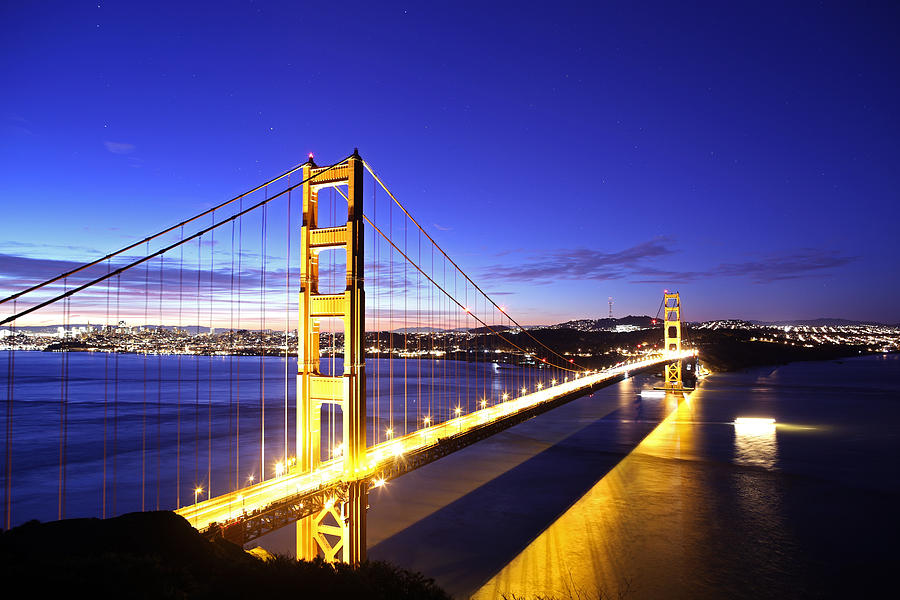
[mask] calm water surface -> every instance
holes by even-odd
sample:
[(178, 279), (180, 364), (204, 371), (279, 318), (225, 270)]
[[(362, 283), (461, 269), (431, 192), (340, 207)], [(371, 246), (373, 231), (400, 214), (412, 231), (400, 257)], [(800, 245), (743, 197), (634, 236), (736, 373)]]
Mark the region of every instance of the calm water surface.
[[(897, 558), (900, 438), (897, 425), (900, 414), (900, 355), (888, 355), (827, 362), (803, 363), (711, 376), (688, 400), (679, 402), (664, 422), (528, 544), (474, 593), (477, 599), (496, 598), (504, 594), (556, 596), (562, 598), (724, 598), (875, 597), (894, 594), (878, 585), (892, 584)], [(775, 427), (744, 428), (731, 425), (736, 417), (774, 417)]]
[[(59, 513), (61, 439), (65, 439), (65, 518), (97, 516), (107, 516), (145, 509), (172, 509), (192, 502), (195, 487), (218, 494), (246, 485), (251, 474), (258, 482), (263, 458), (268, 478), (274, 474), (274, 464), (284, 456), (286, 422), (289, 449), (295, 436), (296, 358), (112, 354), (82, 352), (60, 353), (0, 351), (0, 456), (4, 462), (10, 372), (13, 385), (11, 441), (12, 524), (19, 524), (30, 519), (55, 520)], [(368, 359), (367, 364), (368, 444), (385, 440), (388, 428), (396, 435), (417, 429), (426, 413), (435, 423), (447, 419), (456, 405), (469, 413), (482, 396), (497, 402), (503, 393), (550, 378), (549, 371), (482, 362)], [(341, 443), (339, 411), (326, 404), (322, 414), (323, 458)], [(322, 358), (321, 373), (342, 373), (342, 360)], [(260, 453), (263, 411), (265, 415), (265, 457)]]
[[(900, 494), (900, 356), (892, 355), (754, 369), (711, 376), (686, 400), (641, 398), (638, 392), (658, 382), (651, 376), (637, 377), (572, 402), (403, 477), (370, 497), (369, 540), (371, 557), (388, 559), (431, 576), (460, 598), (546, 595), (568, 598), (733, 598), (882, 596), (878, 584), (893, 583)], [(104, 416), (107, 448), (116, 447), (118, 459), (107, 458), (107, 514), (150, 508), (190, 502), (190, 488), (205, 480), (209, 448), (214, 457), (232, 457), (213, 464), (214, 485), (225, 486), (240, 457), (240, 475), (258, 469), (259, 396), (265, 388), (268, 457), (282, 454), (285, 363), (279, 358), (171, 357), (104, 356), (73, 353), (69, 356), (67, 474), (67, 516), (97, 516), (103, 497), (97, 474), (103, 470)], [(13, 442), (13, 522), (57, 517), (61, 355), (20, 352), (16, 354)], [(443, 362), (435, 411), (477, 391), (497, 394), (528, 374), (487, 365)], [(389, 422), (390, 386), (394, 382), (394, 427), (402, 427), (401, 368), (386, 362), (368, 365), (370, 396), (370, 437)], [(239, 422), (227, 416), (238, 395), (242, 403), (240, 427), (246, 443), (239, 452), (229, 443)], [(739, 428), (732, 424), (736, 417), (771, 417), (778, 422), (773, 428)], [(288, 362), (287, 396), (293, 404), (295, 363)], [(179, 410), (183, 452), (176, 456)], [(0, 352), (0, 375), (6, 376), (7, 357)], [(181, 488), (172, 475), (180, 459)], [(113, 410), (118, 412), (118, 431), (111, 429)]]

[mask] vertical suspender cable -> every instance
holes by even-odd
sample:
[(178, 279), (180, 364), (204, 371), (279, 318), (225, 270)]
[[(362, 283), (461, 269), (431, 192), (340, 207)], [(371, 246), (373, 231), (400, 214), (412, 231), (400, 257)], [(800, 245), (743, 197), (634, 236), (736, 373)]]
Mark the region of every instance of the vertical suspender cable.
[[(65, 365), (67, 354), (67, 337), (69, 333), (66, 315), (66, 305), (64, 300), (63, 307), (63, 330), (60, 345), (60, 393), (59, 416), (58, 457), (58, 514), (57, 519), (62, 520), (63, 516), (64, 490), (65, 450), (64, 432), (65, 414), (66, 409), (65, 398), (66, 376), (65, 370)], [(64, 292), (67, 289), (67, 278), (64, 278), (63, 283)]]
[[(235, 489), (240, 489), (242, 482), (240, 475), (240, 433), (241, 429), (240, 412), (240, 373), (242, 361), (239, 359), (235, 376), (236, 380), (236, 395), (235, 400), (236, 404), (235, 437)], [(238, 294), (237, 305), (237, 325), (239, 330), (244, 330), (241, 326), (241, 302), (242, 298), (241, 287), (242, 265), (242, 232), (243, 214), (238, 219), (238, 250), (237, 254), (238, 258), (237, 283)], [(239, 204), (239, 212), (243, 213), (242, 199)], [(242, 351), (240, 356), (244, 356)]]
[[(447, 362), (449, 358), (447, 351), (448, 336), (450, 328), (449, 319), (446, 309), (445, 304), (447, 300), (445, 296), (439, 294), (439, 306), (441, 321), (441, 371), (440, 398), (441, 402), (439, 410), (442, 415), (446, 415), (446, 419), (451, 418), (450, 405), (450, 400), (448, 392), (448, 383)], [(446, 290), (446, 265), (444, 260), (442, 260), (442, 282)]]
[[(186, 348), (179, 348), (177, 362), (177, 383), (176, 406), (176, 508), (180, 508), (181, 480), (181, 407), (182, 385), (182, 357)], [(184, 334), (183, 323), (183, 286), (184, 264), (184, 246), (182, 243), (179, 247), (180, 252), (179, 263), (179, 285), (178, 308), (178, 333), (176, 337), (177, 342), (180, 346)], [(181, 240), (185, 239), (182, 225), (181, 230)]]
[[(68, 376), (69, 370), (69, 353), (67, 348), (64, 354), (64, 371), (63, 394), (64, 405), (63, 416), (63, 444), (62, 448), (63, 452), (62, 505), (61, 517), (65, 519), (66, 513), (67, 485), (67, 445), (68, 436), (69, 386)], [(71, 298), (67, 298), (64, 304), (65, 318), (67, 330), (71, 327)]]
[[(207, 433), (208, 437), (207, 452), (207, 498), (213, 498), (211, 477), (212, 469), (212, 412), (213, 406), (212, 401), (213, 387), (212, 370), (214, 351), (214, 307), (213, 303), (214, 293), (214, 269), (215, 230), (210, 231), (209, 295), (209, 352), (206, 359), (208, 367), (207, 380), (207, 391), (208, 395), (207, 410)], [(215, 224), (215, 210), (211, 214), (212, 223)]]
[[(430, 321), (429, 325), (430, 329), (431, 352), (430, 369), (431, 367), (429, 404), (429, 414), (437, 421), (434, 411), (435, 379), (435, 362), (436, 360), (434, 336), (436, 327), (435, 318), (436, 312), (434, 304), (434, 286), (429, 284), (429, 301)], [(432, 244), (431, 251), (431, 265), (430, 272), (432, 279), (434, 276), (434, 248)]]
[[(259, 361), (260, 419), (260, 479), (264, 481), (266, 472), (265, 465), (265, 362), (264, 358), (265, 350), (264, 345), (260, 353)], [(267, 205), (263, 205), (261, 221), (261, 246), (260, 299), (260, 334), (259, 339), (263, 341), (265, 334), (265, 290), (266, 256)], [(265, 187), (265, 197), (268, 198), (268, 188)]]
[[(161, 435), (161, 415), (163, 376), (162, 361), (162, 354), (160, 351), (157, 355), (157, 395), (156, 418), (156, 510), (160, 510), (161, 500), (161, 456), (162, 452)], [(159, 265), (159, 285), (157, 334), (161, 342), (164, 330), (163, 319), (163, 301), (164, 289), (163, 285), (164, 263), (164, 255), (161, 255)]]
[(466, 310), (463, 315), (463, 331), (464, 349), (463, 358), (464, 362), (462, 366), (465, 374), (465, 378), (467, 405), (471, 405), (472, 398), (475, 400), (475, 410), (477, 410), (477, 398), (473, 398), (472, 390), (470, 387), (469, 338), (469, 328), (470, 308), (468, 296), (468, 288), (467, 283), (464, 279), (463, 283), (464, 287), (464, 303)]
[[(143, 354), (142, 365), (143, 369), (142, 416), (142, 424), (141, 437), (142, 441), (141, 450), (141, 512), (146, 510), (145, 502), (146, 482), (146, 419), (147, 397), (147, 375), (148, 349), (145, 345), (143, 349)], [(144, 300), (144, 315), (142, 327), (144, 328), (143, 342), (148, 343), (147, 339), (150, 335), (150, 329), (148, 323), (149, 301), (149, 276), (150, 260), (145, 265)], [(149, 254), (149, 240), (146, 246), (146, 253)]]
[[(403, 281), (404, 315), (403, 351), (401, 355), (403, 359), (404, 383), (404, 409), (403, 432), (405, 436), (408, 432), (407, 430), (408, 414), (407, 390), (408, 336), (408, 325), (407, 320), (408, 306), (407, 308), (408, 289), (407, 284), (408, 280), (407, 273), (407, 266), (409, 261), (404, 260)], [(408, 246), (407, 242), (408, 226), (408, 220), (404, 220), (404, 253), (408, 255)]]
[(197, 274), (196, 297), (196, 326), (193, 338), (194, 354), (194, 389), (195, 393), (194, 414), (194, 469), (193, 483), (196, 488), (200, 482), (199, 469), (199, 441), (200, 381), (200, 373), (201, 351), (200, 338), (201, 316), (201, 285), (202, 263), (202, 243), (203, 235), (198, 237), (197, 252)]
[(118, 400), (119, 382), (119, 332), (118, 330), (120, 318), (121, 275), (116, 275), (116, 297), (115, 301), (116, 305), (116, 330), (114, 352), (114, 370), (113, 403), (113, 440), (112, 451), (113, 455), (112, 482), (112, 514), (116, 517), (117, 511), (117, 487), (118, 439), (118, 414), (119, 404)]
[[(291, 191), (288, 192), (286, 215), (286, 230), (285, 305), (284, 358), (284, 435), (283, 458), (286, 467), (288, 463), (288, 404), (289, 346), (290, 314), (290, 282), (291, 278), (290, 267), (291, 233)], [(290, 189), (290, 177), (287, 184)]]
[(232, 480), (233, 456), (233, 412), (234, 390), (234, 342), (235, 338), (234, 319), (234, 283), (235, 221), (231, 222), (231, 243), (230, 254), (231, 260), (229, 304), (229, 400), (228, 411), (227, 456), (226, 487), (229, 491), (237, 490), (236, 477)]
[[(373, 263), (373, 270), (374, 288), (371, 296), (374, 300), (374, 310), (376, 342), (374, 396), (375, 394), (375, 412), (373, 420), (373, 444), (378, 444), (380, 440), (380, 395), (381, 347), (381, 327), (380, 310), (381, 298), (379, 284), (379, 271), (381, 267), (380, 256), (381, 240), (373, 232), (372, 237), (374, 242)], [(373, 218), (377, 218), (376, 186), (373, 185), (372, 197), (373, 205)]]
[[(422, 281), (420, 273), (416, 273), (416, 326), (417, 330), (416, 339), (417, 375), (416, 379), (417, 383), (416, 404), (416, 429), (421, 421), (421, 416), (422, 394), (421, 385), (422, 381), (421, 362), (421, 340), (423, 332), (421, 319), (422, 315), (420, 306)], [(421, 265), (421, 232), (418, 233), (418, 245), (417, 260)]]
[[(104, 361), (104, 399), (103, 422), (103, 454), (102, 485), (101, 516), (104, 520), (107, 515), (107, 486), (108, 426), (109, 374), (109, 358), (110, 352), (114, 350), (110, 347), (105, 354)], [(110, 305), (111, 279), (106, 279), (106, 336), (108, 340), (111, 332), (110, 323)], [(107, 259), (107, 274), (111, 269), (110, 263)]]
[[(395, 292), (395, 284), (393, 272), (394, 268), (394, 259), (393, 248), (390, 252), (389, 273), (388, 280), (390, 285), (389, 298), (389, 325), (388, 334), (389, 344), (388, 367), (389, 389), (388, 393), (389, 407), (389, 415), (388, 431), (393, 433), (394, 423), (394, 411), (393, 407), (394, 399), (394, 394), (393, 390), (394, 384), (393, 374), (394, 368), (394, 353), (393, 349), (394, 337), (394, 329), (395, 323), (394, 319), (393, 300)], [(389, 236), (392, 240), (393, 218), (392, 204), (389, 204)]]
[[(5, 442), (4, 481), (4, 530), (10, 530), (12, 513), (11, 507), (12, 489), (12, 433), (14, 390), (14, 367), (15, 343), (13, 343), (8, 351), (7, 358), (7, 386)], [(14, 340), (16, 339), (15, 326), (15, 320), (10, 325), (10, 337)], [(17, 314), (16, 300), (13, 300), (13, 314)]]

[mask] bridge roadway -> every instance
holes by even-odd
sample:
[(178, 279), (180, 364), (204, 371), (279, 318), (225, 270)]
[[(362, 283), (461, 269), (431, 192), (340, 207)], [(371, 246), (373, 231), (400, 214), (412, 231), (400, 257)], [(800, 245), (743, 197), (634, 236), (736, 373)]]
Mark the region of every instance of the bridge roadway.
[[(695, 351), (685, 351), (681, 353), (668, 353), (582, 376), (491, 406), (382, 442), (367, 449), (368, 467), (354, 478), (376, 486), (402, 474), (532, 416), (549, 403), (590, 389), (594, 386), (625, 376), (632, 371), (642, 370), (674, 360), (690, 358)], [(322, 509), (325, 505), (344, 499), (350, 478), (345, 477), (342, 456), (323, 463), (314, 472), (302, 473), (296, 468), (287, 470), (283, 475), (248, 486), (236, 491), (183, 507), (175, 511), (199, 530), (214, 534), (224, 527), (239, 525), (240, 531), (227, 536), (239, 542), (245, 542)]]

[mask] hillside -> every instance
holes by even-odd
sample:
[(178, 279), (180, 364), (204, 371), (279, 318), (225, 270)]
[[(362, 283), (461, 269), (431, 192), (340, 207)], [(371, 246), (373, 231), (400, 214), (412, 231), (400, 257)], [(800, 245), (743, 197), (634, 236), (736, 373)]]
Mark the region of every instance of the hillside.
[(337, 598), (450, 600), (448, 596), (430, 580), (382, 562), (368, 562), (356, 569), (343, 565), (332, 565), (321, 562), (300, 562), (284, 557), (263, 561), (245, 552), (238, 546), (222, 540), (208, 542), (181, 517), (171, 512), (159, 511), (146, 513), (133, 513), (110, 519), (76, 519), (47, 523), (31, 522), (0, 534), (0, 572), (7, 582), (20, 581), (27, 586), (29, 596), (61, 598), (75, 596), (110, 598), (279, 598), (304, 599)]
[(645, 315), (641, 316), (630, 315), (625, 317), (619, 318), (583, 319), (569, 321), (553, 325), (541, 327), (543, 329), (572, 329), (582, 331), (598, 331), (613, 330), (618, 326), (629, 326), (643, 328), (649, 328), (655, 324), (655, 319)]

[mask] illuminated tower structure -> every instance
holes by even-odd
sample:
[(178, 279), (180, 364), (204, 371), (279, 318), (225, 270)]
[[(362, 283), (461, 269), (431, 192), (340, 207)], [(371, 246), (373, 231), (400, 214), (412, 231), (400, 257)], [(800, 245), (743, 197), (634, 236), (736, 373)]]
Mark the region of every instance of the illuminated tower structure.
[[(669, 293), (667, 290), (664, 294), (664, 336), (666, 352), (678, 353), (682, 352), (681, 337), (681, 315), (680, 296), (678, 292)], [(683, 390), (682, 373), (682, 360), (670, 362), (665, 367), (665, 381), (664, 390)]]
[[(317, 167), (311, 157), (303, 170), (303, 221), (301, 233), (301, 285), (299, 303), (297, 404), (296, 442), (299, 466), (303, 473), (316, 470), (321, 464), (321, 417), (323, 404), (340, 406), (342, 417), (342, 441), (339, 450), (343, 456), (343, 479), (349, 485), (346, 497), (333, 499), (318, 513), (297, 521), (297, 558), (311, 560), (321, 552), (327, 561), (340, 560), (354, 565), (364, 561), (366, 556), (365, 521), (367, 502), (366, 482), (358, 478), (363, 473), (366, 451), (366, 428), (364, 330), (365, 300), (363, 282), (364, 267), (363, 198), (363, 164), (358, 152), (344, 162), (328, 167)], [(343, 375), (320, 373), (320, 322), (321, 318), (341, 318), (344, 326)], [(342, 251), (346, 252), (346, 287), (342, 293), (319, 294), (319, 255), (324, 251)], [(318, 227), (318, 193), (324, 188), (337, 188), (348, 204), (346, 225), (333, 227)]]

